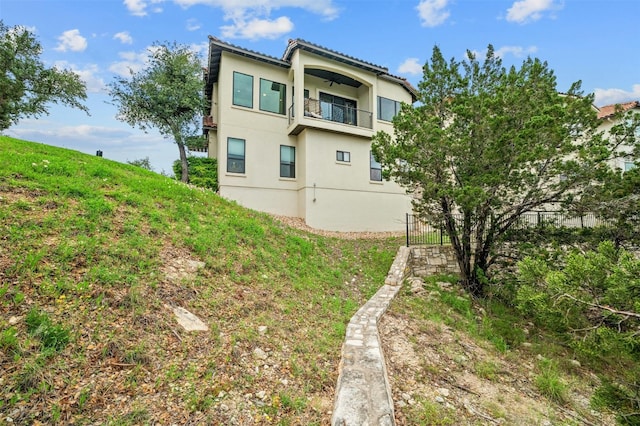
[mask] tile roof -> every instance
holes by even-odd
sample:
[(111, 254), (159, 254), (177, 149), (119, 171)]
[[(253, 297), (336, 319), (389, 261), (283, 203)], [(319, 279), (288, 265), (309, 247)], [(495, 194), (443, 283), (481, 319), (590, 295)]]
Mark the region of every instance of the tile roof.
[(291, 63), (291, 57), (296, 49), (300, 49), (326, 57), (336, 61), (359, 68), (377, 75), (401, 85), (411, 94), (413, 99), (416, 100), (418, 96), (418, 92), (406, 79), (390, 74), (388, 68), (347, 55), (325, 47), (311, 43), (302, 39), (290, 39), (286, 49), (281, 59), (225, 42), (213, 36), (209, 36), (209, 43), (210, 47), (209, 51), (208, 72), (205, 72), (205, 90), (208, 97), (211, 96), (213, 82), (217, 81), (220, 62), (220, 58), (222, 51), (230, 52), (253, 59), (269, 63), (283, 67), (289, 67)]
[(640, 108), (640, 101), (634, 101), (625, 103), (618, 104), (614, 104), (603, 106), (598, 108), (598, 118), (601, 119), (607, 118), (613, 115), (617, 112), (615, 108), (619, 107), (623, 113), (624, 112), (628, 111), (634, 108)]

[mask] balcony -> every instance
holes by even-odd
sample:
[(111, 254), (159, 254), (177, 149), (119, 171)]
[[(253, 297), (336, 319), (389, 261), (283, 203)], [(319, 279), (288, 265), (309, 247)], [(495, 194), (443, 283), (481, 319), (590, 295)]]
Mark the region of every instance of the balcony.
[[(304, 117), (313, 120), (318, 120), (352, 126), (358, 128), (371, 130), (373, 126), (372, 112), (355, 108), (348, 105), (328, 102), (311, 98), (305, 98), (304, 103)], [(288, 116), (290, 125), (295, 122), (295, 105), (290, 106)], [(298, 123), (298, 128), (300, 127), (300, 123)]]

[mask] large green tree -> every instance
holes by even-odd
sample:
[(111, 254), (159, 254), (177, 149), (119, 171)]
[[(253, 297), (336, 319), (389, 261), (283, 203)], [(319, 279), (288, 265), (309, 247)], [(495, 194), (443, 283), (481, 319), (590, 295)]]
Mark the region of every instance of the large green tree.
[(202, 67), (198, 55), (187, 47), (174, 44), (154, 44), (150, 49), (149, 61), (146, 67), (139, 72), (131, 72), (130, 78), (119, 77), (109, 84), (110, 94), (118, 108), (118, 119), (146, 131), (150, 128), (157, 128), (164, 137), (171, 138), (178, 145), (181, 165), (181, 180), (188, 183), (187, 149), (196, 140), (200, 140), (201, 119), (205, 106), (205, 99), (203, 94)]
[(572, 84), (567, 93), (559, 93), (556, 87), (556, 78), (546, 63), (529, 57), (518, 67), (505, 68), (496, 53), (490, 45), (482, 62), (470, 51), (462, 61), (446, 60), (438, 47), (434, 47), (432, 57), (423, 67), (424, 74), (419, 86), (418, 106), (403, 105), (400, 113), (393, 119), (394, 135), (379, 131), (373, 139), (373, 153), (382, 164), (384, 174), (406, 188), (414, 198), (414, 210), (423, 220), (443, 225), (456, 253), (463, 286), (474, 296), (485, 295), (488, 271), (497, 258), (501, 237), (525, 213), (549, 203), (559, 202), (569, 194), (576, 195), (594, 170), (606, 147), (596, 132), (597, 122), (592, 96), (583, 96), (579, 82)]
[(80, 102), (86, 99), (86, 86), (77, 74), (69, 70), (62, 70), (55, 67), (47, 68), (40, 59), (42, 52), (42, 47), (34, 35), (22, 26), (8, 27), (0, 20), (0, 131), (4, 130), (17, 123), (21, 118), (37, 116), (48, 113), (47, 105), (53, 103), (59, 103), (88, 112), (88, 108)]

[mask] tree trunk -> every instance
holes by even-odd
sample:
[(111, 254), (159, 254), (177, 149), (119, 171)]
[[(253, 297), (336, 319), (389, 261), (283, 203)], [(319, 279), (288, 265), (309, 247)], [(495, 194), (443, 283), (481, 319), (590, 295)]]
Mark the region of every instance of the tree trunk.
[(188, 170), (188, 166), (185, 146), (184, 145), (183, 143), (177, 143), (177, 144), (179, 148), (181, 167), (181, 181), (185, 183), (189, 182)]

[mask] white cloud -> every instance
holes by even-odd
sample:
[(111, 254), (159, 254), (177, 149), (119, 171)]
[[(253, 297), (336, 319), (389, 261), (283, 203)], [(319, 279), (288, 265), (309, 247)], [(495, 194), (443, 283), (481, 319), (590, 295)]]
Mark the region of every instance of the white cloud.
[(81, 80), (85, 82), (88, 93), (97, 93), (104, 92), (106, 88), (106, 85), (104, 81), (99, 75), (99, 69), (97, 65), (93, 64), (88, 65), (83, 68), (79, 68), (75, 65), (71, 64), (66, 61), (58, 61), (53, 64), (57, 69), (69, 69), (80, 76)]
[(450, 15), (449, 11), (445, 9), (448, 4), (449, 0), (421, 0), (417, 7), (422, 26), (431, 27), (437, 26), (445, 22)]
[(507, 55), (512, 55), (516, 57), (525, 57), (537, 52), (537, 47), (535, 46), (524, 47), (520, 46), (503, 46), (495, 50), (495, 55), (499, 57), (504, 57)]
[(418, 58), (408, 58), (399, 66), (397, 72), (401, 74), (419, 75), (423, 71), (422, 65), (418, 62)]
[(224, 20), (229, 23), (220, 28), (222, 37), (229, 38), (240, 38), (256, 40), (262, 38), (277, 38), (293, 30), (294, 25), (290, 18), (286, 16), (271, 18), (272, 11), (283, 8), (295, 8), (304, 10), (320, 16), (326, 20), (335, 19), (339, 13), (338, 8), (333, 4), (333, 0), (171, 0), (185, 8), (197, 5), (203, 5), (222, 9)]
[[(151, 5), (158, 5), (166, 0), (124, 0), (123, 2), (126, 7), (132, 15), (137, 16), (144, 16), (148, 15), (147, 8)], [(158, 6), (152, 7), (152, 12), (158, 13), (162, 12), (162, 8)]]
[(338, 8), (334, 6), (332, 0), (172, 0), (177, 4), (185, 8), (197, 5), (204, 5), (221, 8), (225, 11), (225, 19), (233, 19), (239, 17), (246, 17), (248, 13), (257, 17), (268, 17), (271, 11), (281, 8), (290, 7), (303, 9), (322, 16), (327, 19), (335, 19), (338, 15)]
[(149, 50), (145, 49), (142, 53), (129, 51), (125, 52), (120, 52), (119, 55), (122, 61), (112, 63), (109, 67), (110, 71), (118, 75), (126, 77), (130, 76), (131, 72), (138, 72), (144, 67), (148, 60), (149, 56)]
[(233, 25), (221, 26), (222, 37), (229, 38), (238, 38), (254, 40), (263, 38), (274, 39), (290, 32), (294, 26), (291, 20), (285, 15), (274, 20), (262, 19), (253, 19), (247, 22), (240, 20), (236, 21)]
[(627, 91), (615, 88), (607, 89), (596, 88), (594, 91), (595, 98), (594, 103), (599, 106), (610, 105), (614, 104), (640, 100), (640, 84), (634, 84), (631, 91)]
[(187, 21), (186, 28), (189, 31), (195, 31), (201, 28), (202, 26), (200, 22), (198, 20), (194, 19), (190, 19)]
[(78, 29), (74, 29), (63, 32), (61, 36), (58, 37), (59, 43), (55, 50), (65, 52), (69, 50), (71, 51), (80, 52), (85, 50), (87, 46), (87, 42), (86, 38), (80, 35), (80, 31)]
[(133, 39), (129, 33), (125, 31), (121, 32), (119, 32), (114, 35), (113, 38), (120, 41), (121, 43), (126, 44), (133, 44)]
[(555, 2), (555, 0), (521, 0), (513, 3), (513, 5), (507, 11), (507, 21), (523, 24), (532, 21), (539, 20), (543, 15), (543, 13), (561, 8), (561, 4)]

